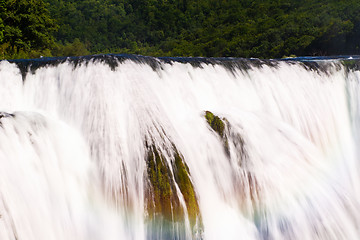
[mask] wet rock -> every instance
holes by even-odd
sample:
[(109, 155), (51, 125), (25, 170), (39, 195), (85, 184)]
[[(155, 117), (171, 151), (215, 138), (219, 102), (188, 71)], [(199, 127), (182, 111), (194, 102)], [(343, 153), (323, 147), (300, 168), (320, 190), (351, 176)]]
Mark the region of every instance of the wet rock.
[(184, 221), (184, 210), (180, 202), (176, 185), (180, 190), (185, 202), (191, 227), (194, 227), (200, 218), (200, 213), (198, 203), (192, 182), (191, 183), (189, 170), (181, 155), (175, 147), (173, 149), (171, 159), (171, 164), (169, 165), (164, 155), (154, 144), (147, 146), (147, 158), (146, 156), (148, 186), (147, 187), (145, 195), (147, 211), (150, 219), (154, 219), (158, 217), (163, 217), (165, 221), (176, 221), (174, 222)]
[(209, 111), (205, 111), (205, 117), (209, 125), (221, 138), (223, 142), (225, 152), (229, 155), (230, 154), (229, 147), (228, 138), (225, 133), (225, 127), (229, 125), (227, 119), (225, 118), (221, 119), (221, 118), (215, 115), (211, 112)]
[(10, 113), (4, 112), (0, 112), (0, 119), (3, 118), (10, 117), (14, 117), (15, 115)]

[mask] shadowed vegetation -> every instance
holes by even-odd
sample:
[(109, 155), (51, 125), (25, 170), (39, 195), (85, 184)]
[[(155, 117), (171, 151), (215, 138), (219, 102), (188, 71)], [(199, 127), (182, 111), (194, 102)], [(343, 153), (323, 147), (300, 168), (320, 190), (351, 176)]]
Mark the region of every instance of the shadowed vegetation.
[(176, 1), (140, 0), (77, 0), (73, 1), (57, 0), (0, 0), (0, 58), (9, 58), (47, 56), (78, 55), (105, 53), (127, 53), (157, 56), (198, 56), (221, 57), (231, 56), (236, 57), (278, 58), (294, 55), (319, 55), (360, 54), (360, 14), (360, 2), (355, 0), (342, 1), (328, 0), (308, 0), (304, 1), (290, 0), (228, 0), (224, 1), (212, 0), (180, 0)]

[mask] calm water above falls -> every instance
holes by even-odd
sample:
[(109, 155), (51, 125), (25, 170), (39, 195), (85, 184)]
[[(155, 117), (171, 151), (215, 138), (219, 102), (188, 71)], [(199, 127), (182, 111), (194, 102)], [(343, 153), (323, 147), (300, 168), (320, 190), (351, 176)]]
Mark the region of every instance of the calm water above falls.
[(357, 58), (280, 60), (186, 58), (155, 58), (127, 55), (107, 55), (77, 58), (0, 61), (0, 240), (109, 240), (132, 239), (261, 239), (338, 240), (360, 238), (360, 152), (360, 66)]

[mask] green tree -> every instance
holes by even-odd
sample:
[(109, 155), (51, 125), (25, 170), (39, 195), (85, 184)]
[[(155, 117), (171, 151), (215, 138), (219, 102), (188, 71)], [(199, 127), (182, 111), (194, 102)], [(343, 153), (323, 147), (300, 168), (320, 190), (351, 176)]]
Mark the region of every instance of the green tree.
[[(0, 44), (3, 43), (4, 33), (4, 25), (1, 14), (0, 15)], [(0, 13), (5, 11), (5, 0), (0, 0)]]
[(4, 30), (4, 25), (2, 20), (0, 17), (0, 43), (4, 42), (3, 41), (4, 35), (3, 36)]
[(90, 53), (87, 49), (84, 43), (80, 42), (81, 41), (77, 38), (76, 38), (73, 43), (67, 43), (64, 45), (59, 45), (55, 46), (53, 50), (53, 54), (57, 56), (80, 56), (89, 55)]
[[(57, 43), (50, 54), (57, 55), (72, 55), (116, 52), (158, 56), (198, 56), (221, 57), (231, 56), (238, 57), (278, 58), (285, 55), (344, 54), (360, 54), (360, 18), (358, 13), (360, 9), (360, 1), (356, 0), (339, 1), (335, 0), (240, 0), (123, 0), (0, 0), (0, 49), (9, 46), (13, 51), (42, 52), (52, 46), (55, 37)], [(55, 32), (56, 26), (52, 18), (59, 24), (59, 30)]]
[(2, 42), (7, 42), (10, 46), (11, 52), (18, 52), (21, 50), (25, 51), (36, 50), (43, 50), (52, 47), (54, 43), (54, 38), (52, 34), (58, 27), (50, 16), (49, 12), (45, 3), (43, 0), (2, 0), (0, 7), (1, 8), (0, 15), (4, 25), (3, 32), (3, 38)]

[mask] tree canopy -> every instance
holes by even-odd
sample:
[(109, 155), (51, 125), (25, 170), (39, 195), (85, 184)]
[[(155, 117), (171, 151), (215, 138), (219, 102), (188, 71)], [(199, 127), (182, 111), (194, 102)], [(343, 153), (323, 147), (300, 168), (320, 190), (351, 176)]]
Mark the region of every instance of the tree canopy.
[(2, 34), (3, 36), (0, 42), (6, 42), (11, 52), (18, 52), (21, 50), (27, 51), (34, 50), (41, 50), (52, 47), (55, 40), (52, 33), (58, 30), (54, 20), (50, 16), (50, 14), (44, 1), (40, 0), (1, 0), (0, 9), (0, 17), (3, 23)]
[(360, 2), (356, 0), (252, 0), (75, 0), (71, 1), (61, 0), (0, 0), (0, 43), (7, 43), (14, 49), (39, 50), (50, 49), (49, 54), (56, 55), (79, 55), (93, 53), (131, 53), (158, 56), (198, 56), (221, 57), (228, 56), (239, 57), (279, 58), (285, 55), (315, 55), (360, 54), (360, 15)]

